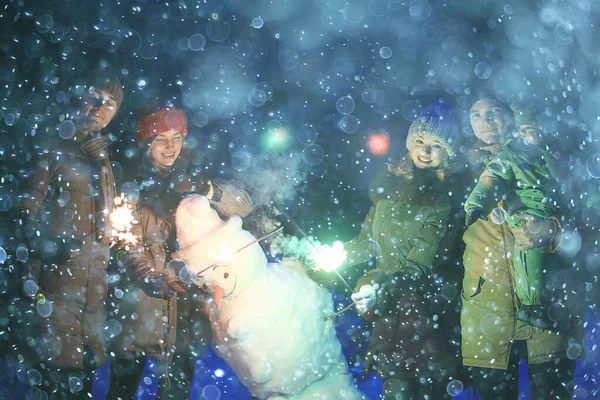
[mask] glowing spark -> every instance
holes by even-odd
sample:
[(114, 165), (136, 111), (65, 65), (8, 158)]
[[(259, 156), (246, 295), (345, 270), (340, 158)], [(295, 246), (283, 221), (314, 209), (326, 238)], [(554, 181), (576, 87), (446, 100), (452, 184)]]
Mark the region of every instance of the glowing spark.
[(343, 264), (347, 256), (347, 252), (344, 250), (343, 243), (339, 241), (335, 241), (331, 246), (327, 245), (316, 244), (309, 257), (315, 261), (315, 270), (319, 270), (321, 269), (330, 272), (335, 270)]
[(122, 242), (126, 244), (134, 244), (137, 242), (137, 238), (131, 231), (133, 225), (138, 223), (133, 214), (133, 207), (130, 203), (126, 201), (125, 196), (121, 195), (120, 197), (115, 198), (115, 207), (112, 212), (109, 213), (108, 217), (110, 225), (109, 233), (113, 240)]

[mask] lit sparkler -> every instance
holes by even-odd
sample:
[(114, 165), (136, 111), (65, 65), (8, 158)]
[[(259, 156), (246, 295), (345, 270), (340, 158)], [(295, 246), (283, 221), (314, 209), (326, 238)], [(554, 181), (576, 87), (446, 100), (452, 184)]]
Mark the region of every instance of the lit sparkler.
[(323, 245), (318, 243), (314, 245), (309, 257), (310, 258), (315, 261), (315, 270), (321, 269), (330, 272), (334, 271), (342, 265), (345, 261), (348, 253), (344, 250), (343, 243), (339, 241), (335, 241), (331, 246), (327, 245)]
[[(332, 246), (326, 246), (314, 243), (311, 239), (289, 215), (284, 210), (279, 210), (303, 237), (304, 236), (313, 249), (308, 257), (315, 260), (315, 270), (322, 269), (326, 271), (333, 271), (337, 276), (352, 293), (354, 293), (353, 289), (337, 270), (344, 262), (347, 256), (347, 252), (343, 248), (343, 243), (338, 241), (334, 242)], [(339, 311), (324, 318), (326, 321), (335, 318), (353, 307), (356, 304), (353, 302)]]
[(134, 244), (137, 242), (138, 238), (131, 232), (133, 225), (140, 222), (135, 217), (133, 213), (133, 205), (127, 201), (123, 194), (119, 197), (115, 198), (115, 206), (112, 211), (108, 214), (108, 219), (110, 226), (108, 230), (109, 235), (114, 241), (118, 241), (126, 244)]
[[(317, 261), (315, 269), (322, 269), (330, 272), (334, 272), (337, 276), (345, 285), (349, 289), (351, 293), (355, 293), (353, 289), (337, 270), (338, 267), (342, 265), (346, 257), (346, 253), (343, 249), (343, 245), (340, 241), (338, 245), (334, 245), (335, 250), (325, 250), (326, 255), (320, 255), (321, 251), (325, 249), (325, 246), (315, 244), (311, 239), (289, 215), (284, 210), (279, 210), (295, 228), (297, 232), (305, 238), (313, 249), (309, 257)], [(325, 268), (326, 263), (331, 263), (329, 268)]]

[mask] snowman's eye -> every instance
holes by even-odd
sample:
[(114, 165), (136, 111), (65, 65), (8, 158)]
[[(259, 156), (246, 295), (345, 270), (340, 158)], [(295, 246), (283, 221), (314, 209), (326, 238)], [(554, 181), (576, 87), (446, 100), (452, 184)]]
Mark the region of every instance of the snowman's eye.
[(229, 276), (229, 274), (228, 273), (224, 273), (224, 277), (226, 280)]

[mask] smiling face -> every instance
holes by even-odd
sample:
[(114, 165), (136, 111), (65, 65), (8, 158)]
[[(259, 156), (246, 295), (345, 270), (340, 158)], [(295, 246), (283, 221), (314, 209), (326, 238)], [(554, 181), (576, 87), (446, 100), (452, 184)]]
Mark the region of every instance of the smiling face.
[(507, 130), (511, 120), (511, 116), (508, 110), (500, 103), (493, 99), (486, 98), (475, 103), (470, 110), (470, 120), (472, 128), (477, 138), (487, 144), (496, 144), (503, 143), (507, 134)]
[(149, 151), (150, 160), (155, 167), (159, 169), (167, 169), (173, 166), (173, 165), (181, 153), (184, 143), (184, 139), (183, 134), (179, 131), (171, 130), (157, 135), (152, 142)]
[(85, 133), (97, 132), (106, 127), (114, 117), (117, 111), (118, 105), (117, 101), (112, 95), (105, 91), (99, 90), (88, 94), (81, 109), (78, 126), (81, 131)]
[(424, 134), (418, 134), (413, 141), (409, 150), (410, 156), (415, 167), (421, 169), (441, 169), (447, 158), (447, 153), (441, 142), (435, 137)]

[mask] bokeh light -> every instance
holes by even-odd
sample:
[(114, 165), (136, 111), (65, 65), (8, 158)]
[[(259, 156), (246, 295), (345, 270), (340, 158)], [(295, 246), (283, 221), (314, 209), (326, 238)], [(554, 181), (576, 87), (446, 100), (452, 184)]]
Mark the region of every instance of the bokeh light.
[(368, 143), (369, 149), (372, 154), (376, 156), (380, 156), (388, 154), (389, 149), (389, 136), (386, 134), (371, 134), (368, 138)]

